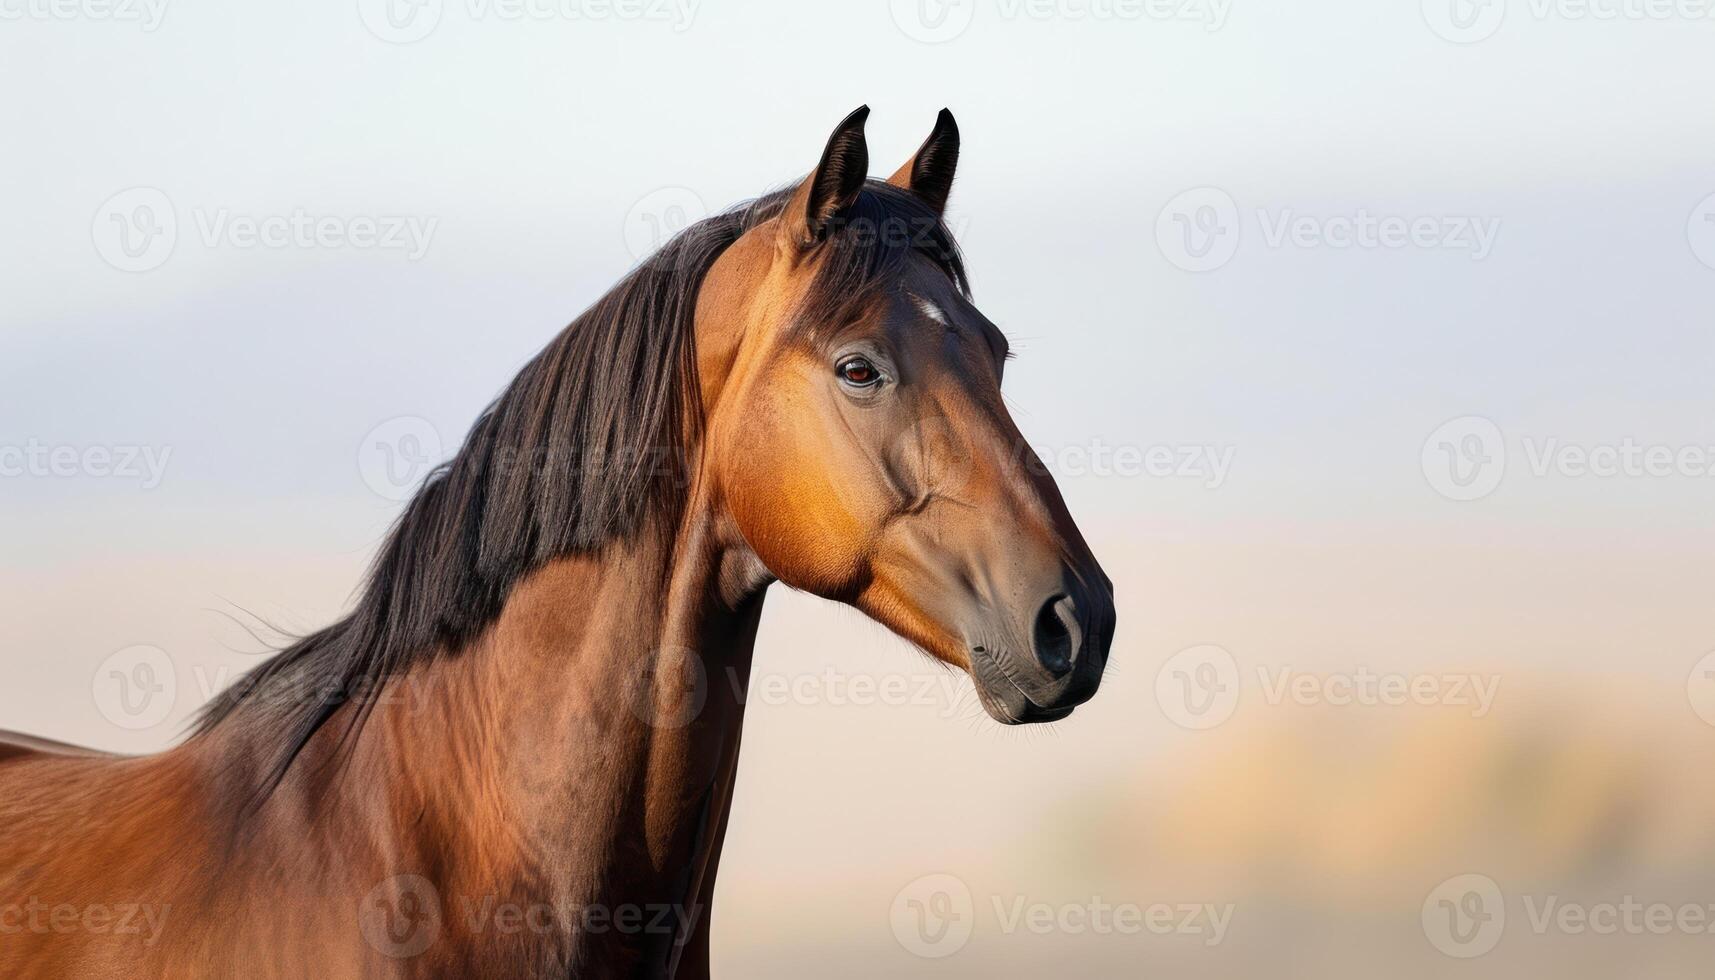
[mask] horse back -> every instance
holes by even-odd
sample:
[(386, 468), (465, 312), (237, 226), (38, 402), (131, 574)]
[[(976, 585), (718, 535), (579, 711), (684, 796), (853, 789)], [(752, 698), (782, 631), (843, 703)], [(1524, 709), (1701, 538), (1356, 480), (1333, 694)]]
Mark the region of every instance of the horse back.
[(70, 744), (0, 729), (0, 766), (22, 759), (49, 756), (95, 758), (112, 757), (111, 754)]

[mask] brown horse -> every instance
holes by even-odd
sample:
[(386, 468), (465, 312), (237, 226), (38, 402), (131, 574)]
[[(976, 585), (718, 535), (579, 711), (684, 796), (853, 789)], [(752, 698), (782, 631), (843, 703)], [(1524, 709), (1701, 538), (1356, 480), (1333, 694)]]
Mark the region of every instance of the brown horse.
[(773, 581), (855, 606), (939, 659), (969, 671), (987, 713), (1007, 725), (1063, 718), (1097, 689), (1115, 622), (1111, 586), (1001, 401), (1007, 340), (970, 302), (962, 262), (941, 217), (958, 159), (958, 130), (945, 110), (923, 148), (887, 182), (866, 179), (865, 107), (842, 121), (804, 182), (690, 227), (558, 335), (478, 420), (457, 455), (425, 482), (389, 535), (353, 612), (276, 655), (210, 704), (193, 736), (162, 755), (118, 759), (18, 737), (0, 745), (0, 977), (707, 976), (709, 905), (732, 795), (749, 666), (764, 594)]

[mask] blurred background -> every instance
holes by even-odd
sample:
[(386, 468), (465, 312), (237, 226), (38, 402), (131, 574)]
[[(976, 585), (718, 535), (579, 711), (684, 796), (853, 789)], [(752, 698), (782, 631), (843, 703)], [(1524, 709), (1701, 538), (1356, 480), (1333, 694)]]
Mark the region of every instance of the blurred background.
[(884, 177), (920, 143), (943, 104), (958, 114), (965, 150), (949, 217), (967, 252), (978, 305), (1013, 338), (1007, 397), (1115, 583), (1122, 615), (1105, 686), (1095, 701), (1051, 728), (1003, 729), (985, 718), (968, 686), (853, 612), (779, 589), (768, 600), (715, 916), (716, 971), (740, 977), (992, 976), (1053, 971), (1108, 977), (1706, 976), (1715, 950), (1715, 607), (1709, 599), (1715, 539), (1715, 130), (1709, 123), (1715, 7), (1703, 0), (1333, 0), (1306, 6), (1243, 0), (414, 0), (272, 4), (180, 0), (0, 0), (0, 130), (0, 502), (0, 726), (111, 750), (170, 746), (194, 710), (261, 655), (250, 615), (302, 631), (338, 616), (404, 496), (532, 353), (674, 229), (807, 172), (836, 120), (867, 101), (873, 168)]

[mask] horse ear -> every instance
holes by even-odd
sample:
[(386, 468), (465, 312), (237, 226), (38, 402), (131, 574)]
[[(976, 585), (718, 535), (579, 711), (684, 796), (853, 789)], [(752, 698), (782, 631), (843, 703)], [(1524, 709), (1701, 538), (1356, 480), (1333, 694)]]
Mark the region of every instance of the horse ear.
[(954, 178), (959, 154), (960, 138), (956, 122), (949, 109), (943, 108), (938, 115), (934, 129), (917, 153), (900, 168), (889, 180), (891, 184), (912, 191), (939, 214), (944, 212)]
[(788, 243), (800, 247), (809, 247), (822, 239), (835, 216), (855, 202), (868, 174), (868, 153), (864, 128), (870, 109), (866, 104), (851, 112), (832, 132), (816, 170), (797, 188), (784, 213), (784, 230)]

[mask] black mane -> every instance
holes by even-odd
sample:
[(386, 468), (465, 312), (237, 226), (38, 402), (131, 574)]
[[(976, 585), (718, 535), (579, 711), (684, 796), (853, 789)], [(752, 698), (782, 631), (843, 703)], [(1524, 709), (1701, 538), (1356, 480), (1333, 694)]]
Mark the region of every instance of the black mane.
[[(278, 784), (303, 748), (349, 699), (358, 702), (342, 738), (362, 727), (381, 684), (439, 656), (455, 656), (495, 622), (513, 586), (546, 563), (638, 534), (649, 515), (675, 516), (683, 506), (702, 425), (693, 324), (700, 284), (719, 256), (745, 232), (782, 212), (791, 192), (780, 191), (704, 220), (678, 235), (561, 332), (478, 418), (456, 456), (433, 472), (392, 527), (351, 612), (341, 620), (292, 644), (204, 706), (195, 728), (199, 735), (227, 723), (244, 725), (266, 752), (263, 796)], [(936, 214), (912, 194), (873, 180), (818, 248), (827, 254), (799, 323), (812, 327), (866, 289), (898, 273), (908, 255), (925, 254), (964, 290), (964, 270), (953, 239)]]

